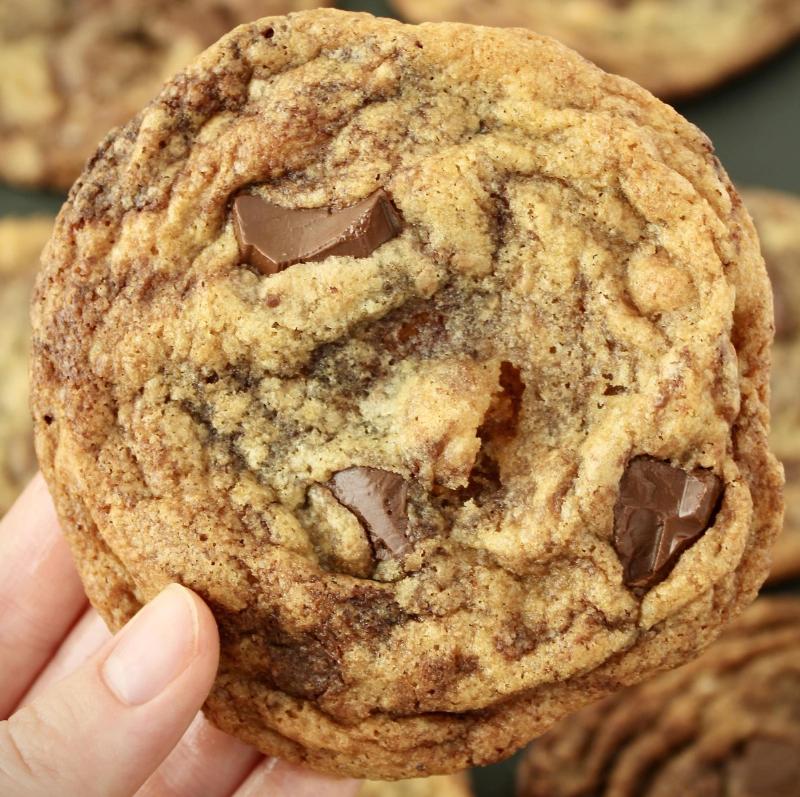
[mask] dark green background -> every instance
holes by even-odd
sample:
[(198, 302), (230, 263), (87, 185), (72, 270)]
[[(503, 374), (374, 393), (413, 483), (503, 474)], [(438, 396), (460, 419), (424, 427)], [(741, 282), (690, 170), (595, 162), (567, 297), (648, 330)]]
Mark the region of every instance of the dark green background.
[[(800, 193), (800, 46), (795, 46), (759, 68), (711, 94), (679, 106), (681, 112), (709, 134), (723, 163), (736, 183), (776, 188)], [(0, 215), (57, 210), (62, 199), (59, 195), (17, 191), (0, 186)], [(513, 761), (473, 772), (478, 794), (482, 797), (505, 797), (513, 794)], [(351, 0), (340, 4), (354, 10), (368, 10), (374, 13), (388, 15), (388, 7), (384, 1)]]

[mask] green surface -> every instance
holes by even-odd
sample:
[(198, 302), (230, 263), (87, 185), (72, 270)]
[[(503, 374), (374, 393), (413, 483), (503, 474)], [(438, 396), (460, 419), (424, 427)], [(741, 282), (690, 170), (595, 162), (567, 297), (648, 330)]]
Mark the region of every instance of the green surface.
[(761, 67), (714, 92), (693, 102), (679, 105), (677, 109), (707, 133), (715, 145), (716, 151), (734, 181), (741, 185), (759, 185), (800, 193), (800, 46), (795, 46)]
[[(800, 46), (796, 46), (766, 64), (711, 94), (680, 106), (679, 110), (709, 134), (724, 165), (736, 183), (777, 188), (800, 193), (800, 59)], [(59, 206), (61, 198), (51, 194), (17, 191), (0, 186), (0, 215), (15, 213), (54, 212)], [(510, 797), (513, 793), (513, 761), (472, 772), (479, 797)], [(389, 15), (387, 3), (352, 0), (340, 4), (352, 10), (369, 10), (376, 14)]]
[(36, 213), (53, 213), (57, 212), (63, 200), (61, 196), (49, 193), (15, 190), (0, 184), (0, 216), (11, 215), (28, 215)]

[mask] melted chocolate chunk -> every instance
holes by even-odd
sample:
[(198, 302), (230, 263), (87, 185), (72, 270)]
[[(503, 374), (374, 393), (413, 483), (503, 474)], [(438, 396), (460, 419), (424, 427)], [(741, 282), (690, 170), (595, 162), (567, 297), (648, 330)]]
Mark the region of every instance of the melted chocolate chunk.
[(614, 544), (624, 568), (624, 581), (627, 586), (639, 590), (646, 590), (664, 579), (669, 573), (682, 553), (701, 537), (709, 526), (722, 492), (722, 481), (710, 471), (701, 469), (688, 472), (649, 457), (637, 457), (630, 462), (621, 480), (619, 497), (615, 509)]
[(331, 480), (330, 488), (338, 501), (357, 516), (373, 542), (379, 541), (396, 557), (402, 557), (410, 549), (410, 542), (407, 536), (407, 505), (408, 485), (401, 476), (392, 472), (366, 467), (354, 467), (335, 473)]
[(235, 199), (233, 207), (234, 229), (245, 261), (270, 276), (298, 263), (319, 261), (331, 256), (367, 257), (382, 245), (399, 234), (402, 228), (400, 216), (385, 192), (379, 190), (357, 204), (338, 210), (328, 208), (306, 209), (291, 209), (272, 204), (255, 195), (243, 194)]

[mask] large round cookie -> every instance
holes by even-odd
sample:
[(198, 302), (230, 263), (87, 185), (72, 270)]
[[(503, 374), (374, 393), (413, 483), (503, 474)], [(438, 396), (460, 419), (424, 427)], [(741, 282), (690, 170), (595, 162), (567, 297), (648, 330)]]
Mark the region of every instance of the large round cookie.
[(775, 52), (800, 34), (800, 3), (793, 0), (606, 0), (391, 0), (398, 10), (413, 21), (450, 20), (492, 25), (528, 27), (540, 33), (554, 36), (610, 71), (631, 78), (660, 96), (672, 98), (696, 93), (717, 83)]
[(766, 445), (772, 297), (752, 224), (703, 134), (637, 86), (602, 72), (556, 42), (530, 33), (452, 25), (417, 27), (334, 11), (317, 11), (242, 27), (209, 50), (133, 122), (109, 140), (75, 187), (57, 223), (35, 302), (34, 407), (38, 452), (92, 601), (115, 628), (173, 579), (197, 589), (211, 604), (222, 630), (221, 671), (205, 710), (218, 725), (271, 753), (324, 770), (383, 779), (426, 775), (498, 760), (583, 702), (694, 655), (756, 594), (781, 517), (780, 472)]
[(199, 52), (237, 24), (263, 16), (327, 4), (324, 0), (1, 0), (0, 5), (0, 179), (19, 184), (67, 189), (80, 173), (88, 157), (111, 128), (127, 121), (160, 90), (161, 85)]
[(8, 509), (36, 469), (36, 459), (33, 446), (33, 433), (28, 402), (28, 365), (30, 344), (29, 301), (41, 251), (52, 232), (53, 219), (44, 217), (16, 218), (0, 218), (0, 341), (0, 461), (0, 517)]
[(359, 792), (359, 797), (472, 797), (472, 792), (469, 786), (469, 781), (465, 775), (457, 776), (439, 776), (427, 778), (392, 782), (368, 782), (364, 784)]
[(763, 252), (774, 289), (776, 338), (773, 354), (774, 362), (772, 384), (772, 429), (770, 439), (772, 450), (783, 463), (786, 474), (786, 512), (784, 528), (776, 543), (770, 579), (776, 581), (800, 575), (800, 394), (798, 390), (800, 383), (800, 198), (774, 191), (750, 189), (744, 192), (745, 203), (752, 214), (760, 237)]
[(518, 772), (518, 797), (759, 797), (795, 797), (800, 791), (800, 602), (796, 599), (762, 599), (746, 612), (742, 619), (697, 661), (614, 696), (563, 721), (531, 746)]

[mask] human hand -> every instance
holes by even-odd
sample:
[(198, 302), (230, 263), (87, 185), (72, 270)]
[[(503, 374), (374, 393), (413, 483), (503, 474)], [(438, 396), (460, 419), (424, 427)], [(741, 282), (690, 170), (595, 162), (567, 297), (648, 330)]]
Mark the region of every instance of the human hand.
[(218, 632), (211, 612), (196, 594), (176, 585), (167, 588), (113, 638), (87, 602), (43, 479), (38, 475), (0, 524), (0, 720), (0, 793), (5, 797), (120, 797), (134, 794), (145, 797), (354, 797), (358, 783), (325, 778), (273, 759), (265, 759), (253, 749), (211, 727), (198, 712), (214, 680), (219, 654)]

